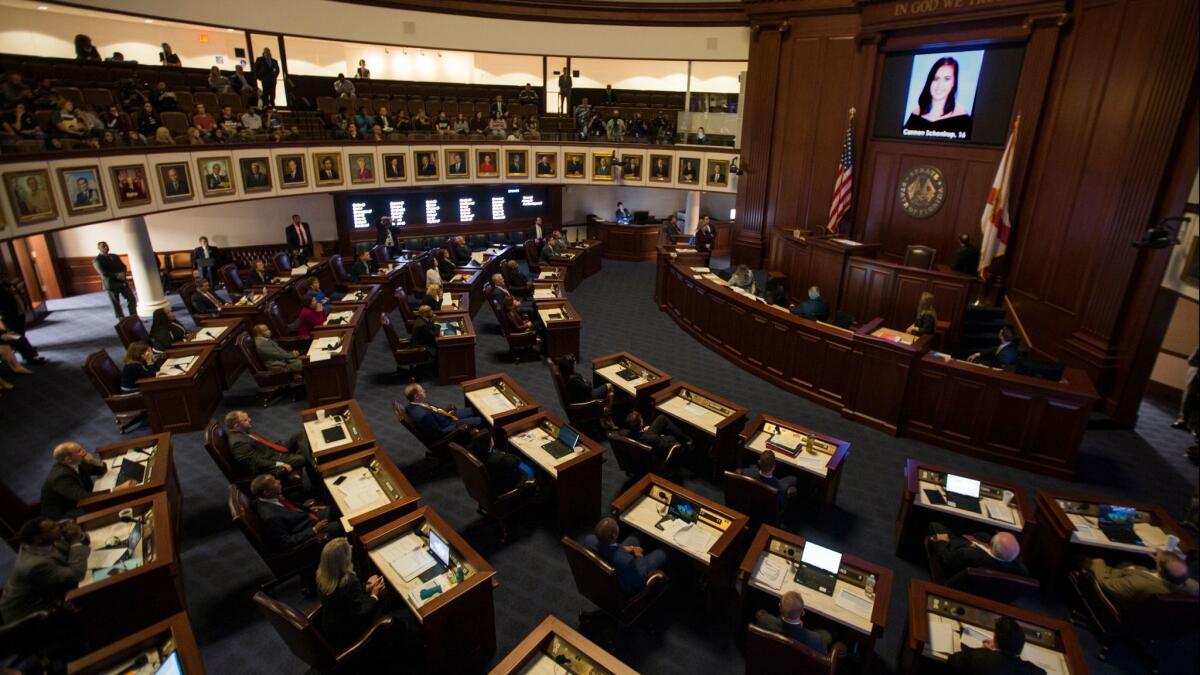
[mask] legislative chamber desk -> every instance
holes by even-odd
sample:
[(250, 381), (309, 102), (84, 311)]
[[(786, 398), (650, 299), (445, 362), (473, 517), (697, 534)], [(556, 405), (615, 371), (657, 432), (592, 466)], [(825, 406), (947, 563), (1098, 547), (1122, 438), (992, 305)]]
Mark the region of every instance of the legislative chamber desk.
[(601, 502), (602, 469), (605, 449), (578, 429), (567, 426), (580, 435), (575, 451), (558, 459), (543, 449), (543, 445), (555, 440), (564, 422), (552, 413), (540, 412), (510, 423), (503, 428), (508, 445), (534, 464), (539, 482), (543, 487), (549, 487), (557, 507), (557, 521), (560, 534), (579, 528), (593, 526), (599, 518)]
[(482, 288), (484, 283), (490, 281), (490, 273), (478, 267), (458, 267), (450, 279), (443, 281), (442, 288), (444, 292), (457, 294), (466, 293), (469, 298), (469, 314), (474, 317), (482, 302)]
[(370, 426), (360, 407), (355, 400), (350, 399), (304, 410), (298, 413), (314, 459), (318, 463), (327, 462), (334, 458), (376, 445), (376, 439)]
[[(352, 283), (358, 285), (379, 285), (383, 290), (382, 295), (387, 296), (384, 301), (389, 311), (394, 308), (394, 292), (405, 284), (410, 273), (408, 267), (411, 263), (421, 268), (420, 260), (415, 258), (395, 261), (391, 265), (379, 268), (374, 274), (360, 276), (358, 280)], [(420, 272), (421, 286), (423, 286), (424, 275), (423, 268)]]
[(231, 388), (246, 368), (245, 360), (238, 345), (238, 341), (248, 328), (243, 321), (233, 318), (200, 319), (197, 323), (198, 329), (190, 338), (173, 343), (173, 347), (194, 346), (213, 346), (222, 388), (226, 390)]
[(357, 365), (353, 356), (354, 330), (342, 328), (325, 332), (318, 336), (316, 334), (306, 354), (302, 355), (303, 378), (307, 397), (308, 405), (313, 408), (354, 398), (357, 375)]
[(564, 285), (559, 281), (548, 281), (534, 280), (530, 282), (532, 289), (529, 297), (535, 302), (541, 300), (548, 300), (565, 299), (567, 295)]
[[(851, 446), (848, 442), (772, 416), (759, 415), (740, 432), (741, 455), (736, 462), (736, 466), (745, 466), (755, 463), (763, 452), (771, 452), (776, 458), (776, 475), (794, 475), (800, 480), (799, 492), (804, 493), (807, 484), (813, 486), (818, 518), (826, 515), (835, 502), (842, 473)], [(796, 454), (768, 446), (769, 441), (783, 447), (796, 447)]]
[[(359, 540), (371, 564), (370, 573), (382, 574), (390, 589), (398, 595), (416, 620), (428, 671), (439, 673), (477, 672), (490, 657), (496, 646), (493, 590), (498, 583), (494, 569), (430, 507), (425, 506), (362, 535)], [(401, 558), (409, 551), (425, 543), (431, 528), (451, 547), (452, 571), (444, 573), (427, 583), (416, 577), (406, 582), (389, 561)], [(439, 585), (442, 591), (425, 598), (419, 598), (420, 590)], [(460, 564), (466, 575), (458, 582), (456, 572)]]
[(905, 434), (961, 452), (1059, 477), (1070, 477), (1090, 408), (1097, 397), (1084, 372), (1069, 367), (1059, 383), (951, 360), (928, 352), (931, 336), (924, 336), (909, 344), (910, 336), (883, 325), (881, 318), (870, 319), (854, 331), (792, 315), (787, 310), (735, 292), (686, 262), (660, 257), (661, 305), (685, 331), (735, 364), (779, 386), (841, 412), (843, 416), (892, 434)]
[(461, 383), (465, 404), (475, 409), (491, 429), (495, 443), (499, 448), (504, 446), (504, 427), (520, 419), (536, 414), (539, 409), (539, 402), (506, 373), (497, 373)]
[(143, 672), (134, 666), (134, 662), (140, 662), (152, 673), (157, 673), (159, 666), (173, 654), (177, 655), (179, 670), (160, 671), (164, 673), (181, 673), (185, 675), (204, 675), (204, 669), (197, 643), (186, 612), (181, 611), (135, 632), (129, 633), (114, 642), (69, 663), (67, 669), (68, 675), (110, 675), (117, 673)]
[(375, 337), (381, 326), (381, 314), (387, 313), (391, 309), (385, 306), (385, 298), (392, 293), (383, 293), (381, 284), (356, 284), (347, 286), (348, 290), (341, 299), (330, 303), (330, 311), (338, 311), (351, 308), (355, 305), (363, 305), (367, 331), (366, 338), (368, 342)]
[[(296, 321), (302, 308), (308, 304), (308, 298), (305, 292), (301, 292), (299, 288), (300, 281), (308, 277), (297, 277), (293, 278), (281, 278), (264, 287), (260, 287), (257, 291), (263, 293), (270, 294), (270, 300), (276, 304), (285, 322), (290, 324)], [(257, 289), (246, 289), (251, 292)]]
[(549, 615), (490, 671), (488, 675), (556, 675), (561, 672), (597, 675), (638, 675), (635, 671), (553, 615)]
[[(905, 487), (897, 514), (895, 532), (896, 553), (922, 558), (925, 554), (922, 544), (926, 536), (929, 522), (940, 522), (959, 534), (968, 534), (983, 530), (991, 532), (1007, 531), (1013, 534), (1020, 543), (1025, 559), (1029, 559), (1033, 549), (1033, 536), (1037, 523), (1034, 503), (1024, 488), (1017, 483), (923, 462), (910, 458), (905, 462), (904, 475)], [(948, 474), (980, 481), (979, 512), (957, 506), (945, 491)], [(928, 491), (937, 493), (945, 503), (940, 504), (930, 498)]]
[(959, 652), (962, 646), (980, 647), (983, 641), (992, 639), (996, 621), (1003, 616), (1016, 621), (1025, 633), (1026, 645), (1020, 657), (1042, 668), (1049, 675), (1086, 675), (1088, 668), (1073, 625), (1067, 622), (921, 580), (911, 580), (908, 596), (908, 626), (901, 656), (899, 672), (907, 674), (928, 671), (932, 665), (945, 663), (950, 654)]
[[(880, 244), (866, 244), (843, 238), (824, 235), (810, 235), (802, 233), (797, 237), (795, 232), (777, 228), (772, 231), (770, 238), (767, 268), (784, 274), (787, 278), (787, 290), (790, 298), (806, 298), (808, 288), (814, 285), (820, 287), (822, 297), (834, 308), (839, 306), (842, 281), (847, 259), (853, 257), (876, 258)], [(915, 303), (911, 309), (915, 315)]]
[[(746, 542), (748, 518), (744, 515), (654, 474), (646, 474), (612, 502), (612, 510), (621, 522), (687, 558), (702, 571), (711, 588), (729, 587)], [(695, 505), (699, 514), (697, 521), (689, 525), (676, 518), (667, 519), (669, 505), (673, 496), (677, 496)]]
[(345, 331), (351, 331), (351, 349), (350, 354), (354, 361), (356, 369), (361, 366), (368, 348), (368, 331), (366, 326), (365, 305), (358, 304), (327, 309), (324, 324), (312, 327), (312, 337), (316, 339), (321, 337), (341, 335)]
[[(839, 641), (857, 645), (862, 663), (873, 653), (875, 641), (884, 633), (893, 582), (893, 570), (846, 554), (842, 555), (839, 572), (831, 594), (826, 594), (795, 581), (806, 541), (802, 536), (768, 525), (762, 524), (741, 563), (739, 573), (742, 595), (742, 623), (752, 620), (755, 609), (766, 609), (774, 614), (778, 611), (778, 601), (787, 592), (794, 591), (802, 596), (807, 614), (819, 617), (818, 621), (804, 620), (809, 628), (819, 628), (821, 621), (827, 622)], [(871, 592), (869, 579), (872, 575), (876, 578)]]
[[(157, 494), (165, 494), (173, 521), (173, 533), (178, 537), (182, 512), (182, 491), (173, 456), (171, 433), (160, 433), (152, 435), (129, 439), (95, 448), (94, 454), (105, 463), (109, 471), (94, 482), (91, 495), (80, 500), (77, 506), (85, 513), (92, 513)], [(144, 467), (143, 479), (134, 486), (118, 489), (112, 489), (114, 485), (121, 482), (120, 467), (124, 462), (136, 462)]]
[[(244, 296), (235, 302), (228, 303), (219, 307), (219, 317), (239, 319), (243, 322), (247, 330), (260, 323), (266, 323), (266, 316), (265, 309), (268, 302), (275, 302), (283, 287), (277, 286), (273, 287), (269, 286), (265, 288), (261, 287), (247, 288)], [(287, 313), (281, 308), (285, 321), (289, 320)], [(298, 309), (292, 319), (293, 321), (298, 314)]]
[[(66, 597), (79, 611), (83, 631), (92, 644), (107, 644), (119, 639), (131, 626), (148, 625), (183, 610), (185, 605), (178, 546), (170, 525), (172, 518), (165, 493), (158, 493), (75, 518), (77, 524), (90, 537), (92, 553), (89, 558), (88, 571), (78, 587), (67, 592)], [(131, 510), (133, 520), (140, 521), (140, 537), (130, 537), (136, 522), (121, 520), (120, 512)]]
[(587, 237), (603, 242), (605, 257), (618, 260), (641, 261), (648, 261), (655, 259), (655, 249), (659, 241), (661, 225), (657, 223), (641, 225), (635, 224), (618, 224), (613, 222), (600, 220), (592, 220), (587, 223)]
[(578, 358), (580, 333), (582, 321), (581, 314), (565, 299), (560, 300), (535, 300), (536, 310), (545, 327), (546, 355), (550, 360), (565, 356), (573, 356)]
[(316, 467), (326, 492), (337, 508), (344, 531), (348, 533), (352, 531), (367, 532), (382, 526), (399, 516), (417, 509), (419, 494), (388, 455), (376, 445), (367, 449), (337, 458), (319, 462)]
[(440, 384), (452, 384), (475, 378), (476, 374), (476, 362), (475, 358), (476, 336), (475, 330), (469, 314), (464, 311), (456, 310), (435, 312), (434, 323), (441, 329), (436, 339), (437, 353), (438, 380)]
[(583, 279), (600, 272), (602, 268), (602, 259), (604, 255), (605, 245), (602, 241), (594, 238), (588, 238), (573, 245), (574, 249), (580, 250), (583, 258)]
[(612, 384), (616, 394), (616, 399), (630, 401), (634, 409), (641, 414), (644, 420), (652, 421), (653, 396), (671, 384), (671, 375), (626, 352), (620, 352), (593, 359), (593, 387), (605, 383)]
[[(1083, 557), (1104, 559), (1111, 565), (1129, 561), (1145, 567), (1154, 568), (1153, 549), (1166, 546), (1168, 534), (1179, 538), (1179, 550), (1190, 556), (1197, 551), (1196, 539), (1164, 509), (1156, 505), (1066, 491), (1039, 491), (1037, 498), (1038, 520), (1037, 532), (1039, 569), (1044, 579), (1057, 579), (1076, 559)], [(1099, 507), (1104, 504), (1136, 509), (1134, 532), (1141, 544), (1125, 543), (1111, 540), (1098, 526)]]
[(210, 346), (168, 348), (157, 375), (138, 380), (137, 384), (146, 406), (150, 425), (155, 433), (197, 431), (204, 429), (213, 415), (222, 398), (221, 380), (214, 348)]
[(546, 264), (556, 267), (562, 274), (562, 280), (568, 292), (575, 290), (581, 282), (584, 276), (583, 251), (579, 249), (568, 248), (561, 254), (551, 255)]
[(737, 456), (739, 435), (746, 421), (748, 412), (746, 408), (685, 382), (675, 382), (652, 396), (654, 409), (675, 419), (701, 448), (707, 447), (712, 464), (712, 474), (715, 479), (725, 470), (737, 470)]

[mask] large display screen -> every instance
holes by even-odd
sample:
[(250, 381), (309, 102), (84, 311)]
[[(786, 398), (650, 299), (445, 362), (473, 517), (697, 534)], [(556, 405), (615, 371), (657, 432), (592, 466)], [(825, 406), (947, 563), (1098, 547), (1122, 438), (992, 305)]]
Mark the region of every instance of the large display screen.
[(879, 137), (912, 140), (1004, 144), (1024, 53), (1023, 45), (997, 46), (890, 54), (885, 58), (874, 134)]
[(392, 192), (379, 192), (361, 195), (339, 195), (340, 208), (344, 209), (345, 222), (349, 222), (354, 230), (369, 230), (381, 215), (390, 215), (393, 225), (431, 225), (478, 222), (502, 222), (508, 220), (531, 220), (537, 216), (545, 216), (547, 187), (543, 186), (498, 186), (414, 189)]

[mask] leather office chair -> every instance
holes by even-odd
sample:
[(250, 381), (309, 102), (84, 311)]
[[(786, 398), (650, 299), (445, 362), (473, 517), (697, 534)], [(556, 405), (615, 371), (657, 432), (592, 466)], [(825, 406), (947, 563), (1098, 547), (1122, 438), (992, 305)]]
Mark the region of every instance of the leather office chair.
[(219, 318), (219, 312), (211, 313), (203, 313), (198, 311), (195, 307), (192, 301), (192, 297), (196, 291), (196, 282), (192, 281), (187, 283), (180, 287), (179, 294), (193, 320), (197, 320), (211, 318)]
[(435, 439), (429, 439), (422, 433), (406, 410), (404, 404), (399, 401), (393, 401), (393, 411), (404, 427), (427, 448), (426, 459), (444, 460), (449, 458), (450, 452), (449, 447), (451, 443), (469, 443), (470, 429), (454, 429), (443, 436)]
[(278, 252), (273, 254), (271, 259), (273, 267), (279, 275), (286, 276), (290, 274), (292, 267), (289, 255), (285, 252)]
[(151, 340), (147, 329), (141, 319), (136, 316), (123, 317), (116, 325), (115, 329), (121, 341), (123, 346), (127, 348), (133, 342), (143, 342), (148, 344)]
[(508, 240), (508, 236), (503, 232), (494, 232), (489, 235), (488, 239), (488, 243), (493, 246), (502, 246), (507, 244)]
[(521, 231), (513, 231), (509, 233), (507, 244), (514, 246), (522, 246), (526, 238), (525, 233)]
[(383, 315), (381, 319), (381, 324), (396, 364), (398, 374), (407, 369), (411, 382), (416, 380), (415, 373), (418, 367), (434, 363), (429, 351), (425, 348), (412, 342), (412, 339), (401, 339), (387, 316)]
[(265, 320), (272, 333), (272, 337), (284, 348), (288, 350), (295, 350), (305, 353), (311, 343), (311, 339), (295, 335), (288, 323), (283, 317), (282, 312), (274, 301), (267, 301), (263, 309)]
[(570, 423), (579, 426), (585, 426), (593, 430), (598, 427), (604, 416), (604, 399), (594, 399), (580, 403), (570, 403), (566, 394), (566, 380), (553, 360), (548, 358), (546, 362), (561, 405), (566, 413)]
[(235, 302), (245, 295), (245, 291), (246, 285), (243, 281), (235, 264), (230, 263), (217, 268), (217, 277), (222, 283), (231, 301)]
[(27, 504), (2, 481), (0, 481), (0, 538), (7, 542), (14, 552), (18, 552), (19, 544), (19, 530), (26, 522), (40, 513), (39, 503)]
[(113, 414), (120, 432), (124, 434), (139, 424), (145, 417), (147, 412), (141, 392), (122, 392), (121, 387), (121, 372), (106, 351), (102, 349), (88, 355), (83, 366), (84, 371)]
[(302, 379), (296, 374), (280, 370), (272, 370), (265, 365), (259, 356), (252, 337), (245, 333), (238, 337), (238, 347), (258, 388), (256, 394), (262, 406), (267, 407), (278, 397), (292, 387), (302, 385)]
[(371, 248), (370, 251), (372, 258), (377, 266), (382, 267), (387, 266), (392, 260), (391, 256), (386, 245), (376, 245)]
[(1158, 672), (1158, 662), (1153, 650), (1146, 643), (1150, 641), (1174, 640), (1186, 636), (1193, 636), (1200, 625), (1200, 597), (1183, 595), (1156, 595), (1136, 606), (1122, 609), (1112, 602), (1094, 576), (1089, 571), (1075, 570), (1068, 573), (1068, 580), (1083, 607), (1083, 612), (1101, 638), (1103, 644), (1098, 657), (1105, 661), (1111, 647), (1119, 641), (1127, 641), (1132, 645), (1151, 672)]
[(307, 615), (270, 597), (260, 590), (253, 597), (259, 610), (284, 641), (292, 653), (311, 668), (321, 673), (365, 671), (370, 666), (360, 660), (366, 658), (372, 645), (388, 638), (395, 626), (395, 619), (385, 614), (376, 619), (358, 639), (340, 651), (328, 642), (316, 627), (320, 622), (322, 609), (319, 605)]
[(428, 246), (427, 238), (412, 238), (403, 240), (403, 250), (416, 251), (422, 251), (427, 250)]
[(406, 278), (402, 278), (402, 285), (408, 294), (417, 297), (424, 297), (426, 283), (425, 278), (426, 266), (423, 261), (415, 261), (407, 264), (405, 267)]
[(649, 446), (626, 436), (622, 431), (613, 431), (607, 434), (608, 439), (618, 463), (619, 468), (631, 479), (636, 479), (648, 473), (661, 473), (662, 465), (655, 456), (653, 449)]
[(1040, 592), (1040, 582), (1034, 578), (982, 568), (967, 568), (951, 576), (947, 574), (938, 558), (932, 554), (931, 543), (927, 538), (924, 543), (932, 582), (1002, 602), (1010, 603), (1022, 595), (1035, 595)]
[(542, 339), (532, 326), (526, 331), (514, 331), (498, 310), (492, 306), (502, 333), (508, 344), (509, 350), (508, 355), (514, 358), (514, 363), (519, 363), (522, 352), (536, 350), (540, 352)]
[(751, 522), (778, 526), (781, 514), (777, 489), (753, 477), (730, 471), (724, 471), (724, 502), (732, 509), (748, 516)]
[(908, 245), (906, 249), (903, 261), (903, 265), (925, 269), (932, 269), (936, 255), (936, 249), (921, 245)]
[(214, 420), (209, 422), (205, 430), (203, 443), (206, 450), (226, 479), (229, 484), (236, 485), (249, 494), (249, 485), (255, 476), (240, 472), (230, 450), (225, 429), (219, 422)]
[(61, 634), (66, 622), (58, 620), (71, 613), (61, 608), (54, 610), (42, 610), (31, 613), (18, 620), (0, 624), (0, 663), (13, 668), (12, 672), (30, 673), (35, 672), (42, 673), (65, 672), (66, 663), (61, 657), (67, 639)]
[(397, 288), (394, 294), (397, 307), (399, 310), (407, 332), (411, 333), (412, 328), (414, 324), (416, 315), (411, 302), (410, 297), (403, 288)]
[(484, 234), (473, 234), (468, 236), (468, 246), (473, 250), (482, 250), (488, 246), (488, 235)]
[(297, 575), (304, 575), (306, 585), (311, 583), (311, 577), (319, 561), (320, 551), (323, 545), (315, 538), (309, 540), (304, 544), (288, 550), (279, 552), (270, 550), (266, 545), (262, 530), (262, 524), (252, 505), (252, 497), (235, 483), (228, 486), (227, 498), (230, 517), (238, 527), (271, 571), (277, 581)]
[(604, 614), (617, 622), (618, 632), (632, 624), (661, 598), (667, 588), (668, 576), (660, 569), (649, 576), (642, 590), (628, 597), (622, 592), (614, 568), (586, 547), (569, 537), (563, 536), (561, 542), (578, 591), (595, 605)]
[(750, 624), (747, 629), (745, 652), (746, 675), (792, 675), (796, 673), (835, 675), (846, 656), (846, 647), (841, 643), (831, 644), (829, 655), (822, 655), (806, 646), (783, 635), (762, 628), (754, 624)]
[(530, 239), (525, 241), (523, 246), (528, 269), (532, 275), (537, 275), (541, 272), (539, 255), (540, 253), (538, 240)]
[(518, 511), (531, 503), (535, 495), (536, 484), (531, 480), (522, 481), (514, 488), (504, 493), (497, 493), (493, 487), (486, 469), (481, 461), (458, 443), (452, 441), (447, 445), (468, 495), (478, 503), (477, 513), (498, 523), (501, 530), (501, 542), (508, 542), (509, 534), (505, 520)]
[(329, 257), (330, 268), (335, 284), (335, 290), (340, 293), (346, 293), (348, 290), (348, 286), (352, 281), (348, 273), (345, 268), (344, 260), (340, 254), (335, 254)]
[(483, 295), (495, 315), (499, 318), (501, 313), (501, 310), (497, 301), (494, 286), (490, 281), (484, 284), (483, 289)]

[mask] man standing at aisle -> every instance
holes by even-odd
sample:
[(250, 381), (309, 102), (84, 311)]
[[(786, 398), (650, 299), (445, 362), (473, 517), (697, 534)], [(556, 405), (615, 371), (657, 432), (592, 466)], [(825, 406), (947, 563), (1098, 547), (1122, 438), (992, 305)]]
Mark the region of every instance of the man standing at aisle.
[(136, 316), (136, 297), (127, 279), (127, 268), (118, 255), (109, 253), (110, 249), (106, 242), (101, 241), (96, 245), (100, 253), (93, 259), (93, 266), (101, 277), (102, 287), (107, 293), (112, 304), (117, 319), (124, 318), (119, 300), (124, 297), (130, 316)]
[(261, 84), (263, 107), (274, 107), (277, 82), (280, 72), (279, 62), (273, 58), (269, 48), (264, 48), (261, 56), (254, 61), (254, 75)]

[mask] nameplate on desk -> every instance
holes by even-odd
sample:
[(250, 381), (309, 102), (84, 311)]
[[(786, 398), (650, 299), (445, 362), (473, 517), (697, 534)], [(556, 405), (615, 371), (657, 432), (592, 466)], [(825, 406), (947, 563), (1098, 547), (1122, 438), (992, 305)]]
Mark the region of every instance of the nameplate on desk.
[(174, 357), (166, 359), (160, 367), (155, 377), (166, 377), (178, 375), (188, 372), (198, 357), (194, 355), (182, 357)]
[(216, 327), (209, 327), (201, 328), (194, 336), (193, 341), (205, 341), (214, 340), (220, 337), (227, 330), (227, 326), (220, 326)]

